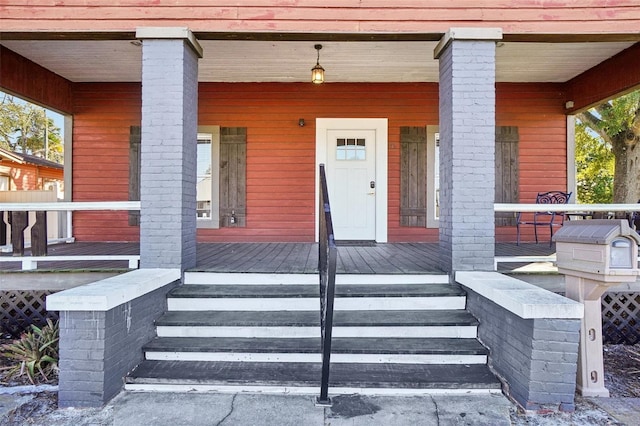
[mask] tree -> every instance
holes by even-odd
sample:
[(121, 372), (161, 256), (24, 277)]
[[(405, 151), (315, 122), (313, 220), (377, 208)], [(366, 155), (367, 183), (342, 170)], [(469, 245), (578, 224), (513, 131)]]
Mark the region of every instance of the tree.
[(592, 108), (577, 115), (577, 120), (601, 138), (605, 145), (610, 146), (614, 157), (613, 203), (636, 203), (640, 198), (640, 91), (635, 91)]
[(63, 144), (59, 129), (51, 118), (47, 116), (44, 108), (19, 100), (10, 95), (0, 92), (0, 147), (16, 152), (33, 155), (38, 155), (59, 163), (63, 163)]
[(576, 127), (575, 140), (576, 144), (577, 198), (580, 203), (592, 204), (593, 203), (611, 203), (613, 199), (614, 157), (610, 145), (607, 145), (601, 138), (594, 135), (584, 123), (578, 123)]

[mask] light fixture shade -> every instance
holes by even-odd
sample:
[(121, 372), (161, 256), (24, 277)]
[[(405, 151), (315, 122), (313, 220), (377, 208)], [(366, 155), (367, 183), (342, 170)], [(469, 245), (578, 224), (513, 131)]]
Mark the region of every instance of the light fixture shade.
[(325, 71), (323, 67), (318, 64), (316, 64), (312, 69), (312, 83), (317, 84), (322, 84), (324, 81), (324, 73)]

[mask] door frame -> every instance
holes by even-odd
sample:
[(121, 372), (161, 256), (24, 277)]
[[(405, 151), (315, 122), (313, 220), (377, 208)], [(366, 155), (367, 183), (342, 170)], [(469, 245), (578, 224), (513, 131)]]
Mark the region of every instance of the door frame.
[(328, 157), (327, 146), (327, 134), (329, 130), (373, 130), (375, 134), (375, 150), (376, 154), (375, 163), (376, 198), (375, 203), (375, 242), (386, 243), (388, 239), (388, 119), (384, 118), (316, 118), (316, 159), (314, 175), (315, 179), (315, 241), (319, 241), (318, 229), (319, 219), (318, 215), (319, 209), (318, 203), (319, 189), (319, 163), (327, 164)]

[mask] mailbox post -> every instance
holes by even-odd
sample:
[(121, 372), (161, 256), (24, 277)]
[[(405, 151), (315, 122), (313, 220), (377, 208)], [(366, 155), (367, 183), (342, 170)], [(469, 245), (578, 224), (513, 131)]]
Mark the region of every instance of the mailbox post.
[(556, 242), (557, 264), (559, 272), (565, 274), (566, 296), (584, 304), (584, 316), (581, 326), (580, 346), (578, 362), (577, 386), (580, 393), (585, 396), (609, 397), (609, 392), (604, 385), (601, 306), (601, 297), (608, 287), (627, 282), (635, 282), (640, 272), (638, 268), (638, 247), (640, 236), (630, 228), (627, 220), (584, 220), (565, 222), (564, 226), (552, 238)]

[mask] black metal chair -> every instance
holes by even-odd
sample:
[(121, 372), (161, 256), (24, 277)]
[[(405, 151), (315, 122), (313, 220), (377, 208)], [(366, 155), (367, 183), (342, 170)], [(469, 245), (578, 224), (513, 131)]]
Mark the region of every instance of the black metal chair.
[[(536, 243), (538, 243), (538, 235), (537, 230), (538, 226), (542, 226), (549, 227), (550, 231), (550, 239), (549, 244), (552, 245), (553, 228), (562, 226), (564, 222), (565, 212), (536, 212), (532, 213), (532, 219), (528, 220), (530, 214), (522, 212), (517, 213), (517, 246), (520, 242), (520, 225), (530, 225), (534, 226), (534, 231)], [(568, 204), (572, 192), (552, 191), (547, 192), (538, 193), (536, 199), (536, 204)]]
[[(628, 217), (629, 219), (629, 224), (632, 229), (636, 230), (636, 232), (640, 232), (640, 211), (634, 211), (636, 212), (631, 212)], [(638, 203), (640, 203), (640, 200), (638, 200)]]

